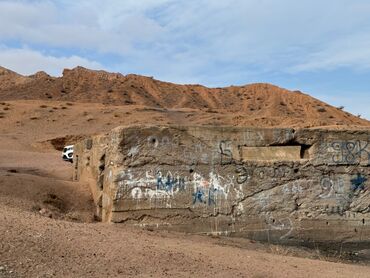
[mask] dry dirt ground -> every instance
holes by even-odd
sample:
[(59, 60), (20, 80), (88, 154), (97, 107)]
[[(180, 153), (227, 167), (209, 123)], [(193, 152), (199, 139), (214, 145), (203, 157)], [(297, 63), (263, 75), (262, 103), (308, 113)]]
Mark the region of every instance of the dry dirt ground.
[[(301, 249), (281, 247), (252, 242), (246, 239), (215, 238), (164, 232), (155, 232), (127, 226), (95, 222), (93, 216), (93, 205), (87, 185), (71, 181), (72, 173), (72, 164), (61, 161), (60, 152), (55, 149), (87, 134), (107, 131), (120, 124), (135, 124), (152, 122), (184, 124), (190, 122), (192, 111), (188, 109), (168, 111), (152, 110), (138, 106), (108, 106), (100, 104), (88, 104), (51, 101), (18, 101), (7, 101), (1, 104), (0, 135), (0, 277), (160, 277), (164, 276), (175, 277), (370, 277), (370, 267), (366, 265), (344, 263), (337, 259), (330, 258), (331, 262), (317, 252)], [(198, 112), (197, 119), (203, 119), (203, 123), (213, 123), (208, 112)], [(63, 139), (66, 134), (74, 136)]]

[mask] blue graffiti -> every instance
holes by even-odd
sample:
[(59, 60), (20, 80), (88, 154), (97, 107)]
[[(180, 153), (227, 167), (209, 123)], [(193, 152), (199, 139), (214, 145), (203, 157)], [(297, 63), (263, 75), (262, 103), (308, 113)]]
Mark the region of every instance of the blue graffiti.
[(212, 187), (209, 189), (208, 196), (208, 205), (216, 205), (215, 198), (214, 198), (215, 193), (217, 190), (217, 189)]
[(367, 180), (368, 179), (364, 177), (360, 174), (357, 174), (357, 177), (353, 179), (351, 179), (351, 185), (352, 183), (351, 189), (354, 191), (359, 190), (363, 190), (365, 189), (365, 185), (364, 185)]
[(353, 164), (360, 163), (362, 158), (366, 155), (368, 160), (370, 163), (370, 153), (368, 149), (369, 142), (364, 142), (367, 143), (363, 145), (361, 141), (348, 141), (346, 142), (333, 142), (331, 145), (334, 150), (338, 152), (337, 153), (333, 155), (332, 159), (334, 163), (343, 164)]
[(164, 189), (164, 183), (163, 185), (162, 177), (161, 176), (157, 176), (157, 188), (158, 190), (162, 190), (163, 187)]
[(179, 191), (184, 191), (185, 189), (185, 178), (181, 177), (177, 178), (173, 178), (169, 173), (164, 179), (160, 174), (157, 174), (157, 182), (156, 186), (158, 190), (172, 191), (173, 190), (179, 189)]
[(193, 196), (193, 204), (197, 203), (199, 201), (201, 203), (206, 203), (203, 199), (204, 195), (204, 191), (202, 189), (198, 188), (196, 192), (192, 194)]
[(165, 183), (165, 190), (167, 191), (171, 191), (174, 185), (174, 179), (170, 177), (172, 176), (168, 175), (167, 174), (167, 179)]
[(208, 199), (205, 191), (201, 188), (197, 188), (196, 192), (192, 194), (193, 198), (193, 204), (195, 204), (198, 202), (204, 204), (208, 204), (209, 206), (214, 205), (216, 205), (215, 196), (217, 193), (217, 189), (212, 187), (208, 189)]

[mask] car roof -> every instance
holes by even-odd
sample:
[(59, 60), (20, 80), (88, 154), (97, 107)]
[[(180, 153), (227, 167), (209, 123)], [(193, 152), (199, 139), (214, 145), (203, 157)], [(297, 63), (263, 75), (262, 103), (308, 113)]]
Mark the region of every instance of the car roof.
[(74, 145), (68, 145), (63, 148), (71, 148), (72, 147), (73, 149)]

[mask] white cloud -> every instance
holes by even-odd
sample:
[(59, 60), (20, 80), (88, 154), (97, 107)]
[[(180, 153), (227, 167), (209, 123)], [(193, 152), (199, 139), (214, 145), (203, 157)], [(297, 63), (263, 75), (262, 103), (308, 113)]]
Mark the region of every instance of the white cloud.
[(15, 49), (11, 49), (0, 47), (0, 62), (1, 66), (2, 66), (22, 74), (25, 75), (30, 75), (42, 70), (54, 76), (61, 76), (61, 69), (68, 68), (72, 68), (78, 66), (78, 65), (93, 69), (101, 69), (104, 67), (97, 62), (88, 60), (84, 58), (77, 56), (61, 57), (57, 57), (46, 55), (36, 51), (25, 48)]
[[(137, 42), (146, 41), (156, 35), (161, 29), (157, 23), (138, 12), (133, 11), (130, 13), (120, 7), (124, 7), (132, 1), (128, 1), (124, 6), (121, 1), (112, 1), (115, 5), (106, 5), (102, 6), (100, 1), (83, 1), (75, 3), (65, 0), (65, 4), (59, 7), (56, 2), (46, 1), (41, 2), (37, 1), (0, 1), (0, 41), (14, 40), (29, 44), (42, 44), (47, 47), (61, 47), (85, 49), (107, 53), (113, 53), (121, 55), (128, 55), (133, 49), (133, 44)], [(127, 7), (133, 8), (136, 6), (132, 4)]]
[(326, 70), (331, 70), (346, 67), (359, 70), (370, 69), (370, 37), (368, 32), (364, 33), (356, 33), (337, 40), (328, 44), (322, 49), (316, 52), (308, 54), (301, 63), (293, 66), (288, 70), (291, 72), (311, 71)]
[(44, 47), (71, 48), (114, 54), (126, 59), (134, 60), (145, 68), (158, 71), (158, 65), (170, 66), (172, 74), (176, 65), (180, 73), (183, 73), (182, 66), (192, 72), (205, 72), (218, 63), (234, 64), (236, 70), (250, 65), (259, 67), (264, 71), (277, 72), (297, 72), (325, 68), (368, 66), (370, 60), (361, 58), (369, 56), (367, 51), (370, 39), (370, 22), (368, 18), (370, 11), (370, 2), (362, 0), (355, 1), (335, 0), (319, 1), (273, 0), (238, 0), (222, 1), (200, 0), (177, 1), (171, 0), (117, 0), (105, 1), (103, 6), (100, 0), (21, 1), (6, 1), (0, 1), (0, 42), (4, 43), (8, 40), (14, 40), (29, 45), (36, 44)]
[[(0, 0), (0, 45), (8, 46), (0, 50), (0, 64), (27, 75), (41, 69), (55, 75), (59, 74), (64, 67), (72, 67), (79, 64), (90, 68), (102, 68), (101, 64), (114, 71), (152, 75), (157, 78), (180, 83), (199, 83), (216, 86), (262, 81), (277, 80), (282, 76), (286, 86), (294, 79), (298, 85), (304, 82), (305, 74), (315, 72), (326, 74), (320, 81), (327, 77), (333, 79), (328, 83), (336, 85), (330, 72), (343, 68), (350, 73), (362, 70), (362, 74), (370, 70), (370, 2), (366, 0), (322, 0), (188, 0), (184, 1), (170, 0), (108, 0), (103, 3), (99, 0), (28, 0)], [(367, 97), (362, 95), (363, 103), (370, 103)], [(322, 86), (316, 85), (315, 90), (325, 91)], [(88, 53), (90, 58), (86, 59), (83, 53)], [(368, 83), (363, 82), (362, 91)], [(363, 105), (361, 111), (368, 111)], [(30, 48), (18, 46), (26, 45)]]

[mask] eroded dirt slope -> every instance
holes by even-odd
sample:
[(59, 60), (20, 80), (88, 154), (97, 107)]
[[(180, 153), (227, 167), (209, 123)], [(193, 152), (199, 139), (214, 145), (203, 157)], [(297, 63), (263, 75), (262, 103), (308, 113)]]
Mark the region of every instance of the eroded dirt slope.
[(61, 78), (52, 77), (41, 71), (31, 76), (23, 76), (0, 67), (0, 100), (51, 100), (75, 102), (90, 102), (121, 106), (140, 106), (167, 110), (190, 109), (196, 111), (206, 111), (217, 114), (228, 115), (227, 120), (220, 117), (217, 121), (227, 124), (249, 126), (253, 125), (264, 126), (288, 126), (303, 127), (345, 125), (351, 125), (370, 126), (370, 122), (322, 102), (298, 91), (291, 91), (269, 84), (260, 83), (241, 86), (234, 86), (222, 88), (209, 88), (199, 85), (180, 85), (161, 81), (148, 77), (130, 74), (126, 75), (90, 70), (80, 67), (69, 70), (65, 69)]

